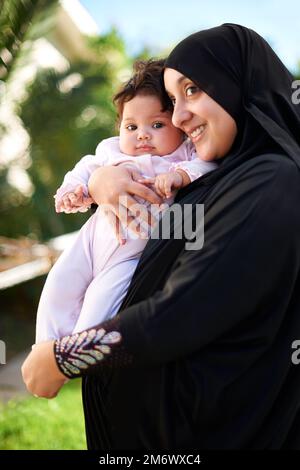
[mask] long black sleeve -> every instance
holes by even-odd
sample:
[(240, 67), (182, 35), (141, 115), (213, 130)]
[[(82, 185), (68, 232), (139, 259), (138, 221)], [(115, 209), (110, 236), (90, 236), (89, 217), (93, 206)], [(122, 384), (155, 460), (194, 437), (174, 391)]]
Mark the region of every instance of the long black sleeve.
[[(300, 256), (299, 250), (300, 220), (298, 207), (295, 202), (300, 200), (300, 177), (294, 163), (282, 156), (268, 156), (248, 162), (223, 180), (220, 185), (215, 187), (209, 196), (214, 204), (209, 204), (205, 214), (205, 239), (203, 249), (194, 251), (181, 251), (163, 288), (148, 298), (125, 309), (114, 319), (96, 327), (89, 340), (85, 340), (84, 351), (92, 351), (103, 344), (103, 335), (113, 331), (114, 339), (118, 338), (99, 360), (92, 360), (83, 367), (77, 366), (78, 372), (66, 374), (70, 377), (86, 374), (96, 365), (112, 364), (118, 367), (130, 364), (141, 366), (169, 362), (196, 352), (229, 332), (244, 321), (248, 321), (260, 312), (265, 311), (265, 317), (261, 317), (261, 323), (267, 323), (272, 302), (276, 302), (276, 292), (289, 289), (298, 272)], [(76, 343), (73, 337), (56, 341), (55, 346), (56, 359), (63, 373), (74, 358), (74, 349), (70, 348), (70, 341)], [(273, 341), (282, 319), (278, 316), (272, 319), (273, 327), (266, 330), (265, 341)], [(96, 341), (97, 332), (104, 327), (105, 333)], [(289, 281), (286, 286), (287, 274)]]

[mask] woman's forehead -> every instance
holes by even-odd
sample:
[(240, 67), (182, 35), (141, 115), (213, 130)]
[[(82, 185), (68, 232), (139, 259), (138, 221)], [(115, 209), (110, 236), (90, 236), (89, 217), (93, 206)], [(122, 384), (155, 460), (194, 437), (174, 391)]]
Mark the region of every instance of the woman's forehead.
[(164, 83), (167, 91), (172, 91), (170, 90), (179, 87), (183, 81), (189, 79), (186, 76), (174, 69), (170, 68), (166, 68), (164, 72)]

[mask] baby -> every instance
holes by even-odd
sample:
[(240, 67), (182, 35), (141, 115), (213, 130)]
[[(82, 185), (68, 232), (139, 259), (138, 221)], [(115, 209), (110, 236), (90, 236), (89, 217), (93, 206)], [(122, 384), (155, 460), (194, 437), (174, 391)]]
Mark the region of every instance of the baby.
[[(88, 192), (88, 180), (93, 171), (101, 166), (112, 165), (122, 165), (138, 171), (147, 184), (152, 183), (158, 193), (170, 205), (173, 201), (174, 191), (187, 185), (204, 174), (216, 168), (216, 164), (212, 162), (205, 162), (198, 157), (193, 146), (181, 131), (172, 125), (172, 105), (164, 90), (162, 80), (163, 60), (150, 60), (146, 62), (138, 61), (135, 65), (135, 73), (114, 98), (119, 118), (119, 136), (105, 139), (98, 145), (95, 156), (87, 155), (80, 160), (71, 172), (67, 173), (62, 184), (55, 196), (56, 212), (69, 212), (86, 211), (93, 201)], [(126, 243), (120, 244), (104, 209), (100, 206), (80, 230), (73, 244), (67, 248), (59, 258), (48, 275), (41, 297), (37, 314), (36, 343), (81, 331), (112, 317), (117, 313), (129, 286), (131, 279), (147, 241), (126, 230)], [(146, 206), (150, 204), (140, 198), (139, 202)]]

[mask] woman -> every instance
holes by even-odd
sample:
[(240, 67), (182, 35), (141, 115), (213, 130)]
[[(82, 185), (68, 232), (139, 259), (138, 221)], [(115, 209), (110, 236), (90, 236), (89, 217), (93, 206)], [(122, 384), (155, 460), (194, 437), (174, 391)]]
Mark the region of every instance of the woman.
[[(185, 240), (149, 240), (120, 311), (115, 318), (78, 337), (64, 338), (55, 343), (47, 342), (36, 347), (23, 365), (24, 378), (30, 391), (43, 396), (54, 396), (67, 378), (83, 375), (83, 393), (88, 445), (89, 449), (162, 449), (191, 448), (214, 449), (271, 449), (300, 447), (300, 375), (291, 360), (292, 342), (300, 336), (300, 213), (298, 206), (300, 199), (300, 111), (291, 101), (292, 77), (265, 41), (253, 31), (238, 25), (227, 24), (191, 35), (177, 45), (168, 58), (164, 78), (166, 89), (174, 105), (173, 123), (191, 137), (201, 158), (220, 162), (219, 168), (194, 182), (178, 194), (176, 202), (180, 204), (205, 204), (205, 241), (202, 250), (184, 250)], [(147, 197), (122, 169), (107, 168), (91, 180), (91, 194), (98, 203), (116, 203), (118, 194), (131, 193)], [(121, 186), (117, 194), (111, 190), (116, 177)], [(82, 363), (73, 363), (77, 356)]]

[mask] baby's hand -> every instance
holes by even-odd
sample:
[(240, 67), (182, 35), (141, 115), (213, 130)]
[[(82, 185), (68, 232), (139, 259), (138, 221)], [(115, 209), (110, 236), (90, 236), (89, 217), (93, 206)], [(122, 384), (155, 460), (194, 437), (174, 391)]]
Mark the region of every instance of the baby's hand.
[(158, 195), (165, 198), (168, 198), (172, 196), (172, 190), (181, 188), (183, 183), (183, 177), (179, 172), (175, 171), (176, 172), (163, 173), (159, 175), (154, 178), (145, 178), (138, 181), (147, 184), (153, 184)]
[(61, 200), (56, 204), (56, 212), (74, 213), (79, 212), (86, 212), (90, 206), (94, 201), (91, 197), (84, 196), (84, 185), (79, 185), (75, 188), (74, 192), (70, 192), (63, 196)]

